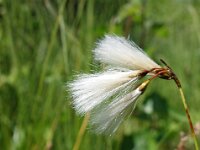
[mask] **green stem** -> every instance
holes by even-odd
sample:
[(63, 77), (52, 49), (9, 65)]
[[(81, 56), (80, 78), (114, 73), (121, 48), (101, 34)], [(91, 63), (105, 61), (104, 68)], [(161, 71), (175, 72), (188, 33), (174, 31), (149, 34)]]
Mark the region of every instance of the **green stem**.
[(61, 18), (63, 14), (64, 9), (66, 5), (67, 0), (63, 0), (63, 1), (59, 9), (58, 16), (57, 15), (56, 20), (50, 36), (50, 41), (47, 48), (47, 53), (44, 59), (44, 61), (41, 67), (42, 67), (38, 85), (37, 94), (37, 96), (40, 96), (41, 94), (42, 93), (44, 80), (48, 66), (49, 59), (52, 53), (52, 49), (55, 41), (56, 39), (56, 35), (58, 31), (59, 27), (59, 25)]
[(190, 116), (188, 107), (186, 101), (183, 91), (181, 87), (179, 87), (179, 90), (183, 104), (185, 109), (186, 113), (190, 126), (191, 132), (192, 132), (192, 136), (194, 141), (195, 147), (196, 150), (199, 150), (199, 148), (196, 135), (195, 132), (192, 121)]
[(90, 116), (90, 115), (88, 112), (85, 116), (85, 117), (82, 123), (81, 127), (77, 136), (76, 141), (73, 147), (73, 150), (79, 150), (80, 145), (84, 134), (89, 120)]

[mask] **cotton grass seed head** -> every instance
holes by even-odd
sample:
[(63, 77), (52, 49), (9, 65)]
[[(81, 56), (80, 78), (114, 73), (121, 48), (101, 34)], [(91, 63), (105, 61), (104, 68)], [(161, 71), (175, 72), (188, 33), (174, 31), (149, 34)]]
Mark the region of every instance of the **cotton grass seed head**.
[[(176, 79), (172, 75), (172, 71), (168, 66), (165, 68), (162, 67), (149, 58), (145, 52), (134, 43), (122, 37), (115, 36), (111, 35), (107, 35), (97, 43), (96, 47), (93, 51), (95, 60), (107, 65), (108, 67), (101, 72), (92, 74), (88, 74), (78, 75), (75, 80), (68, 84), (68, 86), (72, 94), (72, 103), (74, 108), (79, 115), (84, 115), (89, 112), (91, 113), (90, 123), (93, 129), (98, 133), (110, 134), (114, 133), (125, 118), (129, 116), (135, 107), (137, 103), (138, 98), (145, 90), (150, 81), (157, 77), (168, 79)], [(142, 78), (147, 77), (145, 81)]]

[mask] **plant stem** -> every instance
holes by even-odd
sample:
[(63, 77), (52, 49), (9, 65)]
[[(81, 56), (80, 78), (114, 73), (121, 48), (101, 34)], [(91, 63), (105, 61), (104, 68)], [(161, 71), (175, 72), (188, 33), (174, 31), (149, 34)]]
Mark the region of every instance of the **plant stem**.
[(85, 117), (82, 123), (81, 127), (77, 136), (76, 141), (73, 147), (73, 150), (78, 150), (81, 142), (84, 134), (85, 132), (85, 130), (87, 126), (90, 116), (90, 115), (88, 112), (85, 116)]
[(196, 150), (199, 150), (199, 148), (196, 135), (195, 132), (192, 121), (190, 116), (188, 107), (186, 101), (183, 91), (181, 87), (179, 87), (179, 90), (183, 104), (185, 109), (186, 113), (190, 126), (191, 132), (192, 132), (192, 136), (194, 141), (195, 147)]
[(178, 78), (171, 68), (172, 67), (169, 67), (165, 61), (161, 59), (160, 60), (168, 69), (169, 74), (168, 72), (168, 74), (169, 78), (167, 79), (173, 79), (175, 82), (179, 90), (181, 97), (184, 107), (184, 108), (186, 112), (187, 117), (190, 127), (192, 133), (193, 141), (194, 139), (195, 149), (198, 150), (199, 150), (197, 139), (193, 125), (189, 112), (189, 111), (186, 101), (182, 88), (181, 84)]

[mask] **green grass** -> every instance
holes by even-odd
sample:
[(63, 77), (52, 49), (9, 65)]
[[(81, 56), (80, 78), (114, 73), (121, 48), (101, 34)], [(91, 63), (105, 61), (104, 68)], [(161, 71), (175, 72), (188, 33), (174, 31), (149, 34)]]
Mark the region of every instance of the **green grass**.
[[(170, 0), (159, 1), (147, 0), (136, 1), (118, 0), (117, 1), (111, 0), (106, 1), (96, 0), (85, 0), (77, 1), (73, 0), (43, 1), (30, 1), (20, 0), (16, 1), (6, 0), (4, 1), (0, 0), (0, 145), (1, 149), (72, 149), (82, 122), (83, 118), (77, 115), (70, 104), (71, 100), (66, 88), (66, 83), (72, 80), (75, 74), (92, 72), (101, 68), (90, 64), (94, 64), (91, 51), (95, 46), (95, 42), (106, 33), (114, 33), (118, 35), (128, 36), (139, 45), (154, 59), (158, 62), (161, 57), (174, 69), (181, 81), (188, 103), (194, 124), (200, 121), (199, 99), (200, 95), (200, 69), (199, 65), (200, 55), (200, 2), (185, 0), (176, 1)], [(172, 81), (165, 81), (160, 79), (151, 83), (146, 92), (140, 99), (138, 106), (131, 117), (125, 121), (113, 137), (106, 137), (101, 135), (97, 135), (87, 130), (80, 145), (80, 149), (135, 149), (137, 150), (172, 149), (176, 148), (179, 142), (181, 132), (190, 133), (189, 127), (177, 88)], [(185, 143), (188, 149), (193, 148), (193, 141), (191, 140)], [(148, 107), (152, 107), (152, 112), (148, 113), (144, 110)]]

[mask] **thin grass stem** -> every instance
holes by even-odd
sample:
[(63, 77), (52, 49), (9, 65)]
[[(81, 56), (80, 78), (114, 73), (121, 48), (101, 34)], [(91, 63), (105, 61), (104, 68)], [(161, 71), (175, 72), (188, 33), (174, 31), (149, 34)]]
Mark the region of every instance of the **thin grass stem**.
[(44, 80), (46, 72), (48, 67), (47, 68), (49, 60), (52, 53), (53, 46), (56, 40), (56, 35), (58, 31), (59, 27), (59, 24), (63, 14), (64, 9), (66, 5), (65, 5), (67, 1), (68, 0), (63, 0), (59, 9), (58, 16), (57, 15), (56, 20), (51, 33), (50, 40), (50, 41), (47, 48), (47, 53), (44, 59), (44, 61), (41, 67), (42, 67), (38, 85), (37, 96), (41, 95), (43, 87)]
[(185, 109), (186, 113), (190, 126), (191, 132), (192, 132), (192, 136), (194, 141), (195, 147), (196, 150), (199, 150), (199, 148), (196, 135), (195, 132), (192, 121), (190, 116), (188, 107), (186, 101), (183, 91), (181, 87), (179, 87), (179, 90), (183, 104)]
[(85, 116), (80, 129), (76, 139), (76, 141), (73, 147), (73, 150), (79, 150), (80, 145), (84, 134), (89, 120), (90, 116), (90, 115), (88, 112)]

